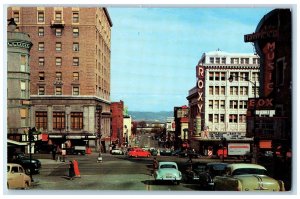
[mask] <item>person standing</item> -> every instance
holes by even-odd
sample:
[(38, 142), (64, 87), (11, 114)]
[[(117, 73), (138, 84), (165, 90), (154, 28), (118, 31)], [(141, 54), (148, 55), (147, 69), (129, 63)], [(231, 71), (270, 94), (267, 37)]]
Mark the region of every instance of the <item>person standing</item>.
[(74, 165), (72, 161), (69, 161), (69, 176), (70, 180), (73, 180), (74, 176), (75, 176)]
[(52, 159), (55, 160), (56, 160), (56, 155), (57, 149), (56, 145), (53, 145), (52, 150)]
[(155, 172), (158, 168), (158, 162), (155, 156), (153, 160), (153, 165), (152, 176), (153, 176)]

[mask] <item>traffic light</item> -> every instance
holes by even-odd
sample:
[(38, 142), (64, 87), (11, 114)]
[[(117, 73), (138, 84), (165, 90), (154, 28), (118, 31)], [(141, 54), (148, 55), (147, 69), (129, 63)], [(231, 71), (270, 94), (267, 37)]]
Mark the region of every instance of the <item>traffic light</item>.
[(34, 141), (34, 138), (33, 133), (37, 131), (36, 130), (34, 126), (33, 128), (30, 128), (28, 132), (28, 140), (30, 141)]

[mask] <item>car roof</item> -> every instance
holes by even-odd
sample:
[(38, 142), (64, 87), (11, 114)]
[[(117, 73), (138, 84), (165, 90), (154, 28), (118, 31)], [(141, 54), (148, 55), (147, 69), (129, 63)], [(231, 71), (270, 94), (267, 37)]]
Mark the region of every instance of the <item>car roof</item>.
[(229, 167), (233, 170), (243, 168), (249, 168), (262, 169), (266, 170), (266, 168), (261, 165), (249, 163), (232, 163), (234, 164), (229, 164), (228, 167)]
[(18, 166), (23, 167), (19, 164), (13, 163), (7, 163), (7, 166), (12, 166), (10, 167), (14, 166)]
[(177, 165), (177, 163), (176, 162), (172, 162), (162, 161), (163, 162), (159, 162), (159, 165), (169, 164), (173, 165)]

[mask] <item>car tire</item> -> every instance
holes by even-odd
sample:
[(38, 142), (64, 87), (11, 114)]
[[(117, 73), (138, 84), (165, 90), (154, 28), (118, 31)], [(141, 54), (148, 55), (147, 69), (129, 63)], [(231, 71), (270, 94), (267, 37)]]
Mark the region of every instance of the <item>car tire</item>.
[(27, 190), (29, 189), (29, 182), (25, 182), (25, 184), (24, 189)]
[(176, 186), (177, 185), (180, 185), (180, 181), (175, 181)]
[(25, 171), (25, 172), (28, 176), (30, 173), (30, 168), (26, 168)]

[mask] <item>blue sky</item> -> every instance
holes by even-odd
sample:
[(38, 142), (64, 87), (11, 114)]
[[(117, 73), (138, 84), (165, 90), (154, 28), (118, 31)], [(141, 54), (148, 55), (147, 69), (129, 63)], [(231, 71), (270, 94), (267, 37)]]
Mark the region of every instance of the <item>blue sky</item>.
[(219, 49), (226, 52), (249, 53), (253, 53), (253, 48), (251, 44), (243, 42), (243, 35), (254, 32), (258, 23), (263, 16), (273, 9), (271, 8), (198, 8), (193, 7), (187, 8), (176, 8), (167, 7), (153, 8), (149, 7), (141, 8), (112, 7), (108, 9), (113, 25), (112, 29), (111, 50), (111, 100), (116, 101), (123, 100), (129, 111), (172, 111), (174, 106), (180, 106), (189, 104), (186, 99), (189, 90), (195, 86), (196, 82), (195, 71), (195, 67), (204, 52), (213, 51)]

